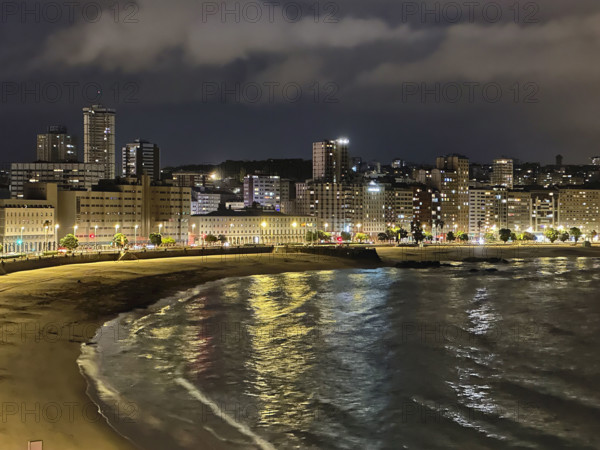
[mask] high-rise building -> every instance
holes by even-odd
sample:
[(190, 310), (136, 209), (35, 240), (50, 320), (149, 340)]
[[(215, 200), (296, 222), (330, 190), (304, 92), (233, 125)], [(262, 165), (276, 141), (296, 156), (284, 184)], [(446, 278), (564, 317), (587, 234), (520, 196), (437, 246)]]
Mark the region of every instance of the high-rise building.
[(67, 133), (67, 127), (60, 125), (48, 127), (46, 134), (38, 134), (37, 139), (37, 155), (36, 160), (40, 162), (76, 162), (78, 159), (76, 146), (74, 137)]
[(466, 157), (459, 155), (449, 155), (451, 156), (438, 157), (436, 161), (436, 168), (432, 172), (432, 179), (434, 186), (440, 191), (441, 208), (440, 215), (447, 229), (467, 232), (469, 223), (469, 199), (468, 195), (469, 181), (469, 161)]
[(281, 203), (281, 197), (280, 176), (249, 175), (244, 178), (244, 202), (247, 207), (252, 207), (254, 203), (256, 203), (264, 208), (273, 209), (279, 212)]
[(403, 187), (390, 187), (386, 189), (386, 222), (394, 226), (404, 228), (405, 230), (409, 230), (414, 218), (414, 195), (413, 188), (409, 186)]
[(349, 156), (348, 151), (349, 139), (341, 138), (337, 140), (326, 140), (313, 143), (313, 180), (323, 182), (339, 183), (343, 181), (347, 178), (349, 170)]
[(591, 157), (591, 164), (595, 166), (600, 166), (600, 156), (593, 156), (595, 157)]
[(510, 189), (514, 188), (514, 178), (513, 159), (496, 159), (493, 163), (493, 170), (491, 178), (491, 186), (501, 186)]
[(105, 107), (101, 105), (94, 105), (83, 109), (84, 121), (84, 162), (89, 163), (97, 163), (105, 166), (105, 179), (114, 179), (116, 174), (115, 159), (115, 134), (116, 130), (115, 125), (116, 111)]
[(508, 210), (507, 193), (506, 188), (497, 188), (490, 189), (471, 189), (469, 192), (469, 225), (468, 232), (470, 235), (480, 237), (487, 232), (500, 230), (508, 227)]
[(122, 150), (122, 175), (125, 177), (140, 177), (147, 174), (151, 179), (156, 181), (160, 180), (160, 151), (157, 145), (138, 138), (135, 142), (127, 144)]

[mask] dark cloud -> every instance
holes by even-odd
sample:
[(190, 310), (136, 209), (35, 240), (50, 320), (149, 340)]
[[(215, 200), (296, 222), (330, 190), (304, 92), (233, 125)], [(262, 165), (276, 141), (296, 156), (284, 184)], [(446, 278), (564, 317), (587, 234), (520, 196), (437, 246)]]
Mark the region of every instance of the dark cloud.
[[(223, 2), (140, 0), (136, 9), (123, 2), (116, 17), (113, 2), (107, 2), (99, 20), (82, 13), (85, 2), (77, 5), (73, 19), (50, 23), (42, 14), (36, 22), (11, 15), (2, 18), (0, 57), (3, 69), (2, 128), (5, 146), (3, 161), (28, 159), (22, 155), (33, 155), (35, 134), (50, 123), (65, 122), (77, 133), (81, 128), (80, 110), (100, 92), (102, 101), (117, 108), (119, 146), (139, 136), (155, 140), (163, 147), (165, 163), (216, 161), (225, 158), (310, 157), (311, 140), (347, 133), (353, 140), (353, 152), (369, 159), (386, 160), (398, 156), (417, 161), (431, 161), (435, 155), (458, 150), (482, 162), (503, 153), (529, 160), (550, 161), (555, 153), (563, 153), (569, 161), (583, 162), (596, 151), (600, 64), (597, 58), (600, 42), (600, 5), (595, 1), (520, 2), (517, 16), (512, 1), (481, 2), (470, 10), (464, 2), (407, 2), (350, 0), (320, 3), (316, 14), (313, 2), (280, 2), (288, 9), (274, 8), (272, 17), (264, 2), (225, 2), (231, 11), (238, 5), (242, 16), (226, 15), (225, 20), (211, 7), (223, 8)], [(461, 6), (461, 20), (450, 20), (455, 5)], [(263, 17), (254, 23), (256, 5), (261, 5)], [(476, 86), (473, 99), (464, 86)], [(501, 88), (501, 94), (493, 99), (494, 87)], [(456, 99), (456, 85), (464, 89)], [(442, 89), (440, 98), (430, 91)], [(57, 97), (55, 85), (63, 89)], [(292, 21), (299, 10), (302, 17)]]

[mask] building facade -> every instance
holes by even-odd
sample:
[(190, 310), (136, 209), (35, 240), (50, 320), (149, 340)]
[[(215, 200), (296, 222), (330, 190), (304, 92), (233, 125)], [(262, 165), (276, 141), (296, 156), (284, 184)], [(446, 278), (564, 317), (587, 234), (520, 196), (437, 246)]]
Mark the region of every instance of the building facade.
[(254, 202), (264, 208), (272, 209), (279, 212), (281, 208), (281, 191), (280, 176), (275, 176), (249, 175), (244, 178), (244, 204), (248, 207), (252, 207)]
[(94, 105), (83, 109), (84, 123), (84, 162), (104, 165), (104, 179), (114, 179), (116, 175), (115, 155), (116, 111), (105, 107), (101, 105)]
[(58, 191), (56, 223), (60, 224), (59, 238), (71, 233), (75, 234), (82, 247), (110, 246), (114, 235), (118, 232), (125, 234), (131, 244), (147, 244), (150, 233), (159, 233), (166, 237), (171, 237), (181, 244), (187, 242), (188, 221), (191, 214), (191, 189), (168, 185), (151, 183), (148, 176), (143, 176), (141, 180), (135, 179), (126, 179), (118, 182), (102, 183), (90, 191)]
[(313, 143), (313, 180), (321, 182), (340, 183), (346, 179), (349, 172), (349, 156), (348, 149), (349, 141), (343, 137), (337, 140), (327, 140)]
[(436, 161), (436, 168), (432, 172), (432, 177), (433, 183), (440, 193), (441, 208), (440, 212), (441, 218), (445, 223), (446, 227), (451, 230), (467, 232), (469, 225), (469, 160), (465, 157), (458, 155), (451, 155), (444, 157), (438, 157)]
[(299, 215), (290, 216), (275, 212), (253, 211), (226, 211), (211, 213), (207, 215), (191, 217), (189, 229), (190, 241), (191, 245), (206, 245), (206, 237), (212, 235), (216, 237), (224, 236), (229, 244), (236, 246), (251, 244), (258, 244), (273, 245), (306, 242), (306, 235), (308, 231), (316, 231), (318, 227), (313, 218)]
[(139, 139), (134, 142), (127, 144), (122, 150), (122, 173), (123, 177), (140, 177), (147, 174), (151, 180), (160, 181), (160, 150), (158, 145)]
[(35, 163), (15, 163), (11, 164), (10, 190), (12, 198), (22, 198), (25, 184), (30, 183), (53, 183), (58, 185), (60, 189), (90, 189), (105, 177), (105, 166), (101, 164), (75, 163), (59, 163), (37, 162)]
[(37, 156), (36, 161), (43, 162), (77, 162), (78, 158), (76, 145), (74, 137), (69, 134), (66, 127), (61, 125), (48, 127), (46, 134), (38, 134), (37, 139)]
[(42, 200), (7, 199), (0, 201), (0, 236), (3, 254), (37, 252), (57, 249), (56, 243), (54, 208), (50, 201)]
[(469, 192), (469, 223), (468, 232), (471, 236), (482, 237), (485, 233), (499, 230), (508, 227), (508, 195), (506, 189), (502, 188), (489, 188), (487, 189), (471, 189)]
[(501, 186), (510, 189), (514, 188), (514, 168), (512, 159), (496, 159), (493, 163), (493, 169), (491, 177), (491, 182), (492, 186)]
[(561, 188), (558, 197), (558, 202), (557, 225), (567, 230), (574, 227), (580, 228), (583, 233), (589, 235), (592, 231), (599, 232), (600, 228), (600, 189), (588, 189), (584, 187), (574, 188)]

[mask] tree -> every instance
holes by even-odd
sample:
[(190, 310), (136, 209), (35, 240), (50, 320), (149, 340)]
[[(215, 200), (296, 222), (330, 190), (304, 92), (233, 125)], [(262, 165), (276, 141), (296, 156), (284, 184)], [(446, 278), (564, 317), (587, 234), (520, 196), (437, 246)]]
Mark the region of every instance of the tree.
[(509, 229), (500, 229), (499, 232), (499, 238), (505, 243), (507, 243), (511, 237), (512, 231)]
[(469, 237), (467, 233), (460, 231), (457, 234), (458, 239), (463, 242), (465, 242), (469, 241)]
[(362, 233), (357, 233), (355, 236), (355, 240), (361, 243), (366, 241), (368, 240), (368, 236), (366, 234)]
[(389, 235), (386, 233), (379, 233), (378, 236), (378, 240), (383, 242), (385, 241), (389, 241), (391, 240), (390, 235)]
[(579, 228), (575, 227), (574, 227), (569, 230), (570, 235), (574, 238), (575, 242), (577, 243), (582, 234), (581, 230)]
[(172, 246), (176, 244), (176, 242), (174, 238), (170, 237), (165, 237), (167, 238), (162, 239), (162, 245), (167, 246)]
[(228, 242), (228, 238), (224, 235), (220, 235), (219, 234), (218, 239), (222, 244), (226, 244), (224, 243)]
[(594, 240), (595, 240), (598, 235), (597, 231), (593, 230), (592, 230), (590, 234), (590, 235), (593, 241)]
[(425, 239), (425, 236), (422, 229), (420, 228), (416, 228), (412, 231), (412, 235), (413, 239), (417, 244), (421, 242)]
[(411, 232), (413, 239), (417, 244), (421, 242), (425, 239), (425, 237), (420, 221), (415, 220), (411, 222)]
[(121, 248), (125, 247), (128, 243), (129, 242), (126, 236), (122, 233), (116, 233), (113, 238), (113, 242), (117, 247)]
[(558, 239), (560, 235), (558, 231), (553, 228), (549, 228), (544, 231), (544, 236), (552, 243), (553, 243)]
[(217, 242), (218, 241), (218, 237), (211, 234), (210, 234), (206, 236), (205, 241), (210, 244), (213, 244)]
[(516, 233), (515, 232), (511, 232), (510, 235), (510, 239), (512, 242), (516, 242), (518, 239), (518, 237)]
[(331, 234), (320, 230), (317, 233), (318, 240), (321, 241), (330, 242), (331, 240)]
[(77, 238), (72, 234), (68, 234), (60, 240), (60, 245), (65, 248), (71, 251), (75, 250), (79, 245), (79, 242)]
[(446, 240), (449, 242), (454, 242), (456, 240), (456, 236), (455, 236), (454, 232), (450, 231), (451, 232), (448, 232), (446, 236)]
[(529, 232), (523, 232), (518, 236), (518, 240), (523, 241), (535, 241), (536, 239), (535, 235), (533, 233)]
[(149, 236), (150, 241), (152, 245), (156, 246), (160, 246), (162, 243), (162, 235), (159, 233), (151, 233)]
[(424, 240), (426, 241), (430, 241), (430, 243), (433, 239), (433, 234), (429, 233), (424, 233)]
[(399, 230), (398, 235), (401, 240), (407, 239), (409, 235), (409, 232), (403, 228), (401, 227)]
[(494, 233), (492, 232), (486, 232), (484, 235), (485, 240), (488, 241), (495, 241), (496, 239), (496, 237)]
[(559, 240), (564, 243), (564, 242), (568, 241), (570, 237), (569, 233), (565, 231), (566, 232), (562, 232), (559, 237)]
[(352, 237), (351, 233), (347, 232), (341, 232), (341, 236), (343, 241), (351, 241)]

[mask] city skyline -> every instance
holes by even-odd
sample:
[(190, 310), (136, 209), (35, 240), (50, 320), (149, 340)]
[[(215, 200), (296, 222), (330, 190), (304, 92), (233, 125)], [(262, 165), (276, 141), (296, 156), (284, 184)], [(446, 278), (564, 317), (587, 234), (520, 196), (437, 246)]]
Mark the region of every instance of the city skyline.
[[(419, 166), (435, 166), (435, 159), (441, 154), (447, 155), (454, 154), (462, 155), (468, 158), (471, 164), (493, 165), (495, 160), (511, 159), (517, 164), (539, 163), (541, 165), (556, 165), (556, 160), (559, 156), (566, 166), (591, 165), (600, 158), (600, 149), (595, 153), (589, 153), (579, 162), (571, 160), (568, 153), (566, 159), (562, 153), (544, 155), (544, 160), (526, 160), (508, 151), (497, 154), (489, 154), (484, 159), (472, 158), (466, 153), (458, 151), (448, 151), (435, 154), (431, 160), (411, 154), (405, 154), (382, 152), (386, 155), (392, 155), (387, 159), (379, 159), (382, 155), (378, 153), (369, 153), (368, 156), (358, 151), (353, 144), (352, 133), (338, 134), (338, 139), (334, 133), (327, 133), (323, 135), (313, 136), (312, 140), (307, 140), (301, 153), (289, 155), (289, 159), (299, 158), (307, 160), (314, 159), (314, 150), (306, 149), (307, 145), (319, 143), (324, 137), (332, 142), (346, 141), (343, 146), (350, 159), (354, 157), (359, 157), (366, 161), (377, 161), (385, 165), (391, 165), (396, 160), (401, 160), (408, 164)], [(34, 150), (30, 149), (25, 153), (31, 155), (37, 153), (35, 142), (39, 148), (39, 137), (47, 133), (50, 129), (60, 127), (65, 130), (81, 129), (81, 133), (69, 133), (68, 137), (76, 142), (76, 154), (69, 162), (85, 162), (85, 124), (81, 125), (81, 116), (79, 116), (79, 126), (51, 125), (48, 121), (34, 136)], [(115, 160), (112, 165), (118, 167), (122, 162), (121, 151), (133, 142), (139, 140), (139, 136), (144, 136), (143, 141), (157, 142), (147, 136), (154, 133), (145, 134), (138, 129), (127, 138), (123, 138), (120, 132), (111, 133), (113, 141), (111, 145), (115, 150)], [(161, 151), (161, 169), (167, 167), (178, 167), (198, 165), (218, 165), (226, 161), (236, 160), (225, 156), (211, 160), (183, 160), (178, 163), (170, 163), (173, 159), (172, 153), (167, 147), (166, 151)], [(114, 108), (100, 103), (96, 105), (88, 105), (83, 108), (85, 117), (85, 111), (93, 106), (105, 108), (112, 113), (114, 118), (118, 116), (119, 129), (121, 128), (120, 122), (127, 119)], [(1, 160), (0, 164), (15, 163), (30, 163), (44, 161), (37, 158), (25, 158), (21, 156), (14, 160)], [(288, 159), (286, 158), (276, 158), (276, 153), (260, 158), (256, 157), (239, 159), (236, 161), (252, 161), (272, 159)], [(123, 170), (121, 165), (120, 170), (111, 169), (115, 174), (119, 174)], [(160, 148), (165, 148), (164, 144), (160, 143)], [(313, 158), (306, 157), (312, 154)]]

